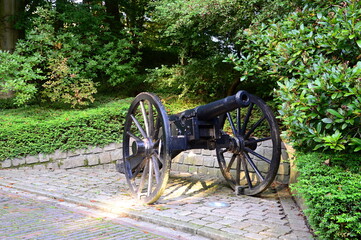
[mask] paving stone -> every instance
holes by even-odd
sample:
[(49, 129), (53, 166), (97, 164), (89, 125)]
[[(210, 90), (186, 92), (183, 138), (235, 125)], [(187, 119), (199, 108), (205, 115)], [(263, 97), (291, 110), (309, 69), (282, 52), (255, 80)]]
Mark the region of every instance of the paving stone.
[(86, 160), (85, 156), (80, 155), (78, 156), (70, 157), (70, 158), (63, 160), (61, 168), (67, 169), (72, 168), (83, 166), (85, 165), (85, 160)]
[(122, 149), (115, 149), (115, 150), (111, 152), (111, 159), (112, 161), (121, 160), (122, 158)]
[(27, 156), (25, 159), (26, 164), (30, 164), (39, 162), (39, 160), (37, 156)]
[(266, 236), (255, 233), (246, 233), (248, 234), (244, 234), (244, 238), (245, 237), (249, 239), (253, 239), (257, 240), (262, 239), (266, 239)]
[(227, 219), (223, 219), (217, 222), (218, 223), (224, 225), (232, 225), (237, 222), (235, 220)]
[(117, 148), (115, 144), (114, 143), (110, 143), (112, 144), (107, 145), (104, 147), (104, 151), (108, 151), (115, 150)]
[(253, 233), (258, 233), (266, 230), (269, 229), (268, 227), (259, 225), (249, 225), (251, 226), (242, 229), (242, 230)]
[[(18, 184), (28, 189), (38, 189), (44, 194), (53, 194), (64, 199), (77, 199), (82, 203), (95, 204), (103, 204), (113, 211), (125, 210), (131, 215), (134, 211), (159, 224), (169, 224), (174, 227), (181, 223), (182, 229), (195, 232), (202, 226), (220, 234), (225, 240), (244, 239), (273, 239), (278, 238), (289, 239), (306, 239), (313, 236), (309, 231), (300, 231), (293, 228), (291, 222), (297, 223), (302, 217), (299, 209), (293, 206), (291, 201), (286, 201), (285, 209), (278, 201), (276, 194), (266, 198), (243, 196), (236, 196), (230, 188), (222, 184), (218, 184), (219, 179), (209, 178), (209, 176), (197, 176), (179, 174), (175, 176), (171, 175), (168, 185), (159, 202), (165, 210), (156, 210), (157, 205), (149, 206), (137, 203), (128, 193), (128, 187), (124, 175), (117, 173), (114, 168), (114, 164), (105, 164), (104, 166), (70, 169), (66, 171), (62, 169), (53, 171), (45, 170), (1, 170), (0, 174), (3, 179), (0, 183), (13, 182), (15, 188)], [(226, 208), (210, 208), (205, 204), (214, 201), (221, 201), (231, 204)], [(265, 217), (265, 220), (255, 219), (255, 216)], [(48, 167), (58, 162), (47, 163)], [(294, 219), (289, 221), (285, 214)], [(174, 194), (179, 190), (182, 194)], [(139, 219), (139, 214), (134, 216)], [(237, 236), (237, 238), (228, 236)]]
[(227, 227), (226, 228), (222, 228), (221, 230), (227, 233), (235, 234), (241, 237), (245, 235), (243, 234), (247, 234), (248, 232), (238, 229)]
[(100, 162), (102, 164), (110, 163), (112, 161), (111, 156), (109, 152), (103, 152), (99, 154)]
[(12, 162), (12, 166), (18, 166), (24, 164), (25, 164), (25, 158), (15, 158), (11, 160)]
[(8, 168), (12, 166), (12, 161), (9, 159), (6, 160), (1, 163), (1, 167), (4, 168)]
[(215, 158), (213, 157), (206, 156), (202, 158), (204, 159), (204, 161), (203, 165), (207, 167), (214, 167), (215, 165)]
[(207, 224), (206, 227), (214, 228), (215, 229), (219, 229), (224, 228), (224, 225), (217, 223), (209, 223), (211, 224)]
[(307, 231), (292, 230), (294, 231), (292, 233), (296, 235), (301, 239), (309, 240), (310, 239), (314, 239), (313, 235), (307, 230)]
[(92, 155), (87, 155), (86, 158), (88, 162), (88, 164), (89, 166), (98, 165), (100, 161), (99, 156), (98, 154), (90, 154)]
[(210, 224), (210, 222), (199, 219), (195, 219), (191, 221), (189, 222), (191, 223), (199, 225), (204, 226), (205, 226), (209, 224)]

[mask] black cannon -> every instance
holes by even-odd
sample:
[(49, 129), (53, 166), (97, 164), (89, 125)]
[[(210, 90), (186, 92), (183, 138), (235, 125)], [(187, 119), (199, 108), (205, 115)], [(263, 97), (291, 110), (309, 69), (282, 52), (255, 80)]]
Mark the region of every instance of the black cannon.
[[(145, 92), (137, 95), (130, 106), (125, 122), (123, 140), (123, 160), (122, 167), (132, 194), (138, 199), (149, 204), (155, 202), (162, 194), (166, 186), (170, 172), (171, 160), (183, 151), (193, 149), (204, 149), (215, 150), (220, 169), (224, 177), (237, 194), (256, 195), (268, 188), (273, 181), (277, 173), (280, 161), (281, 149), (281, 143), (278, 125), (272, 112), (265, 102), (258, 97), (240, 90), (238, 93), (220, 100), (176, 114), (168, 116), (159, 98), (154, 94)], [(268, 151), (258, 151), (260, 145), (267, 146)]]

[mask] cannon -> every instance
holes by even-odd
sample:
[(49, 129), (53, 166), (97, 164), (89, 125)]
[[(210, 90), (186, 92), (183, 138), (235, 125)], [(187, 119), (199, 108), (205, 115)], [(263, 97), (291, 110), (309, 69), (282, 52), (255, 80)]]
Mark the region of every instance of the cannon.
[[(121, 168), (126, 178), (131, 194), (140, 201), (150, 204), (159, 199), (166, 187), (170, 172), (171, 160), (183, 151), (194, 149), (202, 149), (215, 150), (220, 171), (229, 185), (237, 194), (254, 195), (260, 194), (270, 186), (274, 180), (279, 167), (281, 151), (281, 142), (279, 130), (276, 120), (272, 111), (261, 98), (242, 90), (232, 96), (172, 115), (168, 115), (160, 99), (153, 93), (144, 92), (137, 95), (130, 106), (125, 120), (123, 136), (123, 160), (121, 164), (117, 163), (117, 169)], [(260, 145), (268, 147), (268, 151), (261, 150)]]

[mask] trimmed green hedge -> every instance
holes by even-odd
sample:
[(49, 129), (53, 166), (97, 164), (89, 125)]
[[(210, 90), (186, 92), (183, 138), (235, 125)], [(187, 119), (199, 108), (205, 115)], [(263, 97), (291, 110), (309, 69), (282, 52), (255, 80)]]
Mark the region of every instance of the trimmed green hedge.
[(361, 239), (361, 179), (360, 154), (349, 154), (299, 153), (296, 162), (300, 175), (297, 183), (292, 186), (305, 201), (307, 208), (305, 212), (308, 217), (311, 226), (320, 239)]
[(41, 153), (49, 153), (53, 152), (57, 149), (66, 150), (72, 150), (84, 148), (90, 145), (97, 146), (102, 146), (114, 142), (120, 142), (124, 119), (128, 109), (131, 99), (114, 101), (84, 110), (54, 110), (47, 108), (33, 107), (11, 110), (5, 110), (1, 111), (0, 118), (1, 125), (0, 134), (0, 161), (4, 161), (5, 159)]

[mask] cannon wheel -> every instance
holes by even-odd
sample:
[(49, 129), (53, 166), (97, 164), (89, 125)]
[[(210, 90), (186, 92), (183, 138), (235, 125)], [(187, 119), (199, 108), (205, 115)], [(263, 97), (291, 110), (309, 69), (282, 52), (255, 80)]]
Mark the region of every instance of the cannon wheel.
[[(281, 149), (281, 143), (278, 125), (274, 116), (271, 110), (263, 100), (253, 95), (249, 94), (250, 103), (248, 107), (236, 109), (221, 116), (220, 121), (223, 131), (232, 137), (232, 143), (230, 147), (224, 148), (216, 146), (216, 152), (218, 161), (222, 174), (232, 188), (237, 194), (256, 195), (268, 188), (273, 181), (277, 173), (280, 161)], [(259, 150), (261, 145), (269, 149), (269, 151)]]
[(153, 94), (149, 93), (140, 93), (133, 101), (129, 109), (124, 126), (123, 141), (123, 158), (125, 175), (130, 189), (131, 194), (139, 200), (145, 203), (150, 204), (156, 201), (162, 194), (166, 186), (168, 180), (170, 168), (170, 155), (169, 151), (170, 135), (170, 130), (168, 116), (159, 98)]

